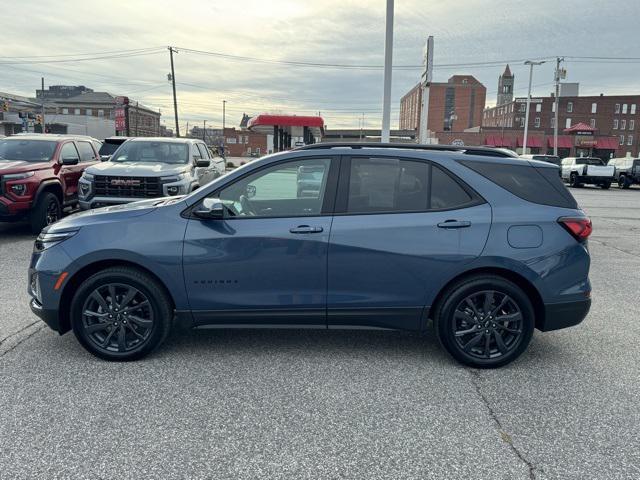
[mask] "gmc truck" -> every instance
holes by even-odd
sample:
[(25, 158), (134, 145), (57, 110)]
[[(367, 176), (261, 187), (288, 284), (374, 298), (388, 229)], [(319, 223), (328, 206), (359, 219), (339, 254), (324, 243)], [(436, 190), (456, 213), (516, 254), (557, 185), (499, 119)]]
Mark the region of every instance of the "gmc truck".
[(33, 233), (38, 235), (42, 228), (55, 222), (62, 216), (63, 209), (74, 209), (78, 203), (78, 181), (85, 168), (99, 162), (99, 155), (95, 145), (100, 143), (91, 137), (44, 134), (23, 135), (21, 134), (0, 139), (0, 221), (13, 221), (27, 218)]
[(596, 157), (567, 157), (562, 160), (561, 169), (561, 175), (563, 180), (569, 183), (571, 187), (580, 187), (586, 184), (590, 184), (599, 186), (604, 189), (608, 189), (614, 180), (615, 170), (614, 166), (607, 166), (605, 162), (601, 159)]
[(86, 170), (79, 181), (79, 192), (80, 208), (84, 210), (154, 198), (185, 195), (225, 174), (225, 163), (223, 157), (212, 157), (205, 143), (201, 140), (190, 138), (140, 137), (129, 139), (120, 146), (109, 159)]

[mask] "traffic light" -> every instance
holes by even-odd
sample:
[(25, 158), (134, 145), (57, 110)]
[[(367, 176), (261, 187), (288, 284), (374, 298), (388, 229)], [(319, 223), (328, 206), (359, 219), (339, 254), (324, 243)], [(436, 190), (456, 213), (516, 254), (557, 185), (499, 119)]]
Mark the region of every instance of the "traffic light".
[(36, 124), (40, 125), (41, 123), (42, 125), (42, 115), (38, 114), (36, 116), (36, 121), (35, 119)]
[(9, 103), (6, 101), (4, 101), (2, 105), (2, 111), (6, 112), (9, 111)]

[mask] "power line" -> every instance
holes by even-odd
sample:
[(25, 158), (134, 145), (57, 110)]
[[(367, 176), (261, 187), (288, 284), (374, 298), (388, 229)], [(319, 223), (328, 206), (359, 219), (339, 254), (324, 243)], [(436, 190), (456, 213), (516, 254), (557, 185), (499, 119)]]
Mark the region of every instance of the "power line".
[(108, 55), (89, 57), (80, 57), (63, 59), (43, 60), (27, 60), (5, 61), (0, 61), (0, 65), (12, 65), (35, 64), (67, 63), (72, 63), (90, 61), (110, 59), (127, 58), (145, 56), (156, 55), (162, 52), (162, 50), (155, 51), (147, 51), (135, 53), (127, 53)]
[(74, 57), (91, 56), (111, 54), (118, 53), (128, 53), (139, 52), (162, 49), (165, 47), (160, 45), (159, 47), (154, 47), (142, 48), (126, 50), (115, 50), (99, 52), (83, 53), (64, 54), (50, 55), (38, 55), (16, 56), (0, 56), (0, 58), (13, 59), (38, 58), (46, 58), (69, 57)]

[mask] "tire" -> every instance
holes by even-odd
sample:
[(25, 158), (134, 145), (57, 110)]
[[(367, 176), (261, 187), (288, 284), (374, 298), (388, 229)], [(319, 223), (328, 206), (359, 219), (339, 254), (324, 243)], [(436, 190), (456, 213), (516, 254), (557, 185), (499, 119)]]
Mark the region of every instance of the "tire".
[(626, 189), (627, 189), (630, 187), (630, 183), (625, 175), (620, 175), (618, 179), (618, 184), (619, 188)]
[(32, 233), (38, 235), (42, 229), (60, 219), (62, 215), (62, 210), (60, 202), (57, 196), (51, 192), (43, 192), (37, 199), (35, 205), (29, 215), (29, 221)]
[(600, 183), (600, 187), (605, 190), (610, 188), (611, 186), (611, 182), (606, 182), (601, 184)]
[[(162, 286), (152, 277), (134, 268), (124, 267), (115, 267), (103, 270), (91, 276), (80, 285), (71, 303), (71, 323), (74, 334), (83, 347), (97, 357), (111, 361), (131, 361), (141, 359), (150, 353), (165, 340), (170, 330), (173, 317), (173, 309), (169, 299)], [(88, 316), (85, 312), (93, 313)]]
[[(525, 351), (531, 340), (535, 324), (535, 315), (530, 299), (517, 285), (501, 277), (493, 275), (479, 275), (463, 279), (448, 288), (435, 310), (433, 317), (435, 330), (440, 343), (449, 354), (460, 363), (477, 368), (495, 368), (503, 366), (515, 360)], [(487, 311), (498, 310), (492, 315), (485, 316), (484, 306), (487, 298), (487, 292), (493, 292)], [(475, 310), (465, 301), (470, 298)], [(506, 298), (504, 306), (497, 310), (500, 304)], [(498, 335), (502, 342), (499, 346)], [(505, 318), (501, 323), (500, 318)]]
[(581, 185), (578, 180), (578, 177), (576, 173), (571, 173), (569, 183), (571, 187), (576, 188), (580, 187)]

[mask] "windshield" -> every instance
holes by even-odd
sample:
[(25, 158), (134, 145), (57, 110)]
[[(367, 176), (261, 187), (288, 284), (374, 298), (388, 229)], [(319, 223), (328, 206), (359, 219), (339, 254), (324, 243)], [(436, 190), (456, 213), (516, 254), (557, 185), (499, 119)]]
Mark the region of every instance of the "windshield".
[(188, 161), (188, 145), (181, 143), (157, 141), (130, 141), (124, 143), (116, 152), (111, 159), (112, 162), (143, 162), (177, 164), (186, 164)]
[(48, 161), (52, 159), (56, 148), (57, 142), (53, 141), (5, 139), (0, 141), (0, 159), (19, 160), (33, 162), (39, 162)]

